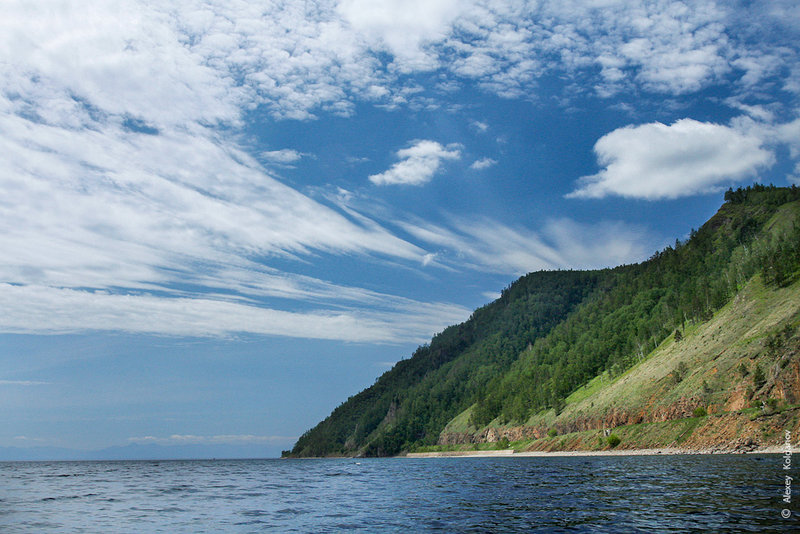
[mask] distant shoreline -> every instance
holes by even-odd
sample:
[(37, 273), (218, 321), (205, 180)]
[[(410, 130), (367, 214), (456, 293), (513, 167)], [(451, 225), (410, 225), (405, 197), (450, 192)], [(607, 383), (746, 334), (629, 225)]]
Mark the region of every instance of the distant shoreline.
[[(781, 454), (785, 452), (785, 447), (776, 445), (747, 451), (740, 451), (720, 449), (711, 449), (699, 450), (675, 448), (627, 449), (614, 449), (593, 451), (587, 450), (561, 451), (528, 451), (516, 452), (512, 449), (479, 451), (450, 451), (411, 453), (397, 457), (410, 459), (423, 458), (441, 458), (454, 457), (458, 458), (469, 457), (473, 458), (490, 457), (572, 457), (595, 456), (644, 456), (667, 455), (694, 455), (717, 454)], [(797, 447), (793, 447), (792, 452), (796, 453), (800, 451)]]

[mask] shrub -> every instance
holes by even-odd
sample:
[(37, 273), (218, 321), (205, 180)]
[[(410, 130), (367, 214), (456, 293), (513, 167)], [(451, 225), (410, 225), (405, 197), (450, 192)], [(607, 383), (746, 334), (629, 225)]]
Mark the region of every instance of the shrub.
[(548, 430), (547, 435), (548, 437), (552, 438), (557, 436), (558, 434), (557, 430), (553, 428), (552, 428)]
[(707, 411), (704, 407), (700, 406), (694, 409), (693, 414), (694, 417), (703, 417), (707, 415)]
[(671, 373), (671, 379), (673, 384), (678, 384), (687, 376), (688, 372), (688, 367), (685, 362), (681, 361)]
[(757, 388), (763, 386), (766, 381), (765, 373), (759, 364), (757, 364), (753, 372), (753, 385)]
[(738, 371), (742, 378), (746, 377), (749, 372), (748, 368), (744, 362), (742, 362), (738, 368)]
[(621, 443), (621, 438), (615, 434), (611, 433), (607, 438), (607, 442), (610, 447), (613, 448), (617, 446)]
[(508, 449), (510, 444), (508, 439), (506, 437), (502, 437), (496, 444), (496, 448), (499, 449)]

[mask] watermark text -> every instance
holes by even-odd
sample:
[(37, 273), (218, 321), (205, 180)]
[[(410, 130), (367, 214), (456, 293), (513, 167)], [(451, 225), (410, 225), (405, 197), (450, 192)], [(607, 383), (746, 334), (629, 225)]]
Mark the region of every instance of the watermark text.
[(782, 465), (782, 469), (787, 472), (784, 475), (784, 489), (782, 497), (782, 501), (785, 507), (781, 510), (781, 516), (787, 519), (791, 517), (792, 513), (787, 505), (790, 505), (792, 501), (792, 487), (793, 477), (788, 473), (791, 471), (792, 459), (791, 432), (786, 429), (785, 434), (784, 449)]

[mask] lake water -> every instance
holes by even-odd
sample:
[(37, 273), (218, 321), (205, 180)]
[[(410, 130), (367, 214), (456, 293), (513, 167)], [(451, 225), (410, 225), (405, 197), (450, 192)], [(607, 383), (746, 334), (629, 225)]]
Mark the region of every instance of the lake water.
[(669, 456), (623, 457), (374, 459), (351, 460), (238, 460), (228, 461), (34, 462), (0, 463), (0, 532), (100, 532), (104, 533), (197, 532), (333, 532), (359, 530), (366, 532), (749, 532), (800, 532), (796, 514), (786, 520), (780, 516), (784, 507), (800, 513), (797, 503), (783, 504), (784, 474), (780, 455), (729, 456)]

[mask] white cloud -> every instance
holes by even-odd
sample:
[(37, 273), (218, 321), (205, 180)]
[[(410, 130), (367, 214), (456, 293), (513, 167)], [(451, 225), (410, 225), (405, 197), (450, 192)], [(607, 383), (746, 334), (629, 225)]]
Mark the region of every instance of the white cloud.
[(567, 196), (573, 198), (600, 198), (610, 195), (647, 199), (676, 198), (711, 191), (720, 185), (755, 175), (758, 169), (771, 165), (774, 159), (773, 153), (763, 147), (763, 140), (758, 136), (742, 132), (727, 126), (682, 119), (669, 126), (659, 123), (623, 127), (603, 136), (594, 146), (600, 166), (605, 167), (598, 174), (581, 178), (577, 189)]
[[(38, 3), (8, 0), (0, 24), (0, 54), (42, 84), (54, 79), (67, 81), (72, 94), (105, 112), (130, 115), (152, 126), (202, 117), (206, 123), (238, 121), (242, 110), (261, 105), (275, 117), (305, 119), (321, 112), (350, 115), (357, 100), (364, 100), (392, 107), (416, 101), (414, 72), (440, 69), (448, 77), (440, 85), (453, 85), (453, 78), (470, 78), (489, 91), (508, 97), (537, 94), (536, 80), (543, 75), (589, 76), (599, 67), (596, 85), (600, 94), (610, 94), (629, 86), (662, 93), (679, 94), (695, 91), (739, 72), (742, 86), (754, 90), (764, 77), (792, 71), (797, 65), (791, 20), (797, 6), (773, 3), (771, 9), (730, 7), (711, 2), (647, 1), (606, 2), (552, 1), (529, 3), (488, 0), (379, 0), (352, 0), (312, 2), (277, 0), (268, 4), (214, 0), (176, 0), (165, 4), (134, 0)], [(777, 43), (747, 37), (766, 34), (790, 36)], [(29, 82), (17, 94), (33, 95)], [(48, 113), (64, 114), (55, 102)], [(781, 24), (784, 32), (768, 32), (776, 24)]]
[(280, 164), (288, 164), (295, 163), (307, 155), (292, 149), (281, 149), (279, 150), (262, 152), (260, 157), (270, 162)]
[[(309, 119), (320, 113), (348, 115), (359, 100), (390, 107), (435, 105), (413, 77), (417, 71), (441, 70), (439, 87), (468, 79), (501, 96), (534, 95), (541, 75), (586, 76), (599, 66), (598, 86), (609, 92), (628, 85), (666, 93), (692, 92), (740, 71), (742, 87), (756, 87), (762, 77), (796, 73), (781, 82), (788, 88), (797, 87), (796, 45), (787, 40), (779, 51), (765, 43), (750, 51), (727, 27), (729, 14), (714, 4), (670, 2), (568, 2), (514, 3), (494, 1), (335, 2), (184, 0), (164, 3), (129, 0), (115, 2), (55, 0), (48, 2), (7, 0), (0, 21), (0, 229), (2, 299), (16, 310), (0, 315), (0, 331), (46, 331), (52, 315), (54, 331), (80, 331), (82, 306), (97, 313), (85, 328), (117, 329), (124, 319), (132, 331), (193, 332), (188, 317), (209, 324), (212, 309), (240, 318), (238, 327), (222, 320), (219, 335), (248, 328), (301, 335), (309, 319), (322, 322), (313, 335), (360, 339), (397, 339), (404, 321), (445, 324), (463, 310), (443, 305), (426, 305), (265, 267), (264, 258), (300, 258), (315, 254), (363, 254), (422, 264), (439, 264), (442, 258), (405, 241), (361, 214), (333, 210), (278, 182), (236, 143), (246, 113), (257, 108), (278, 119)], [(369, 177), (376, 183), (425, 183), (448, 161), (460, 158), (460, 147), (420, 141), (397, 154), (400, 160), (386, 172)], [(510, 231), (522, 250), (538, 250), (537, 255), (504, 256), (497, 264), (502, 270), (562, 261), (519, 231)], [(454, 233), (453, 244), (465, 249), (467, 237), (479, 238), (472, 257), (480, 265), (490, 265), (485, 227)], [(272, 309), (265, 303), (268, 298), (292, 298), (314, 307), (309, 313)], [(264, 158), (290, 164), (303, 154), (288, 149), (269, 152)], [(358, 314), (358, 305), (385, 300), (391, 303), (368, 318)], [(39, 316), (8, 300), (14, 296), (36, 299)], [(160, 328), (145, 316), (151, 312), (166, 319)], [(333, 302), (347, 302), (341, 316), (331, 311)], [(275, 321), (267, 327), (246, 317)], [(608, 156), (620, 158), (619, 148), (610, 147)], [(194, 309), (187, 300), (202, 295)]]
[(796, 119), (790, 122), (777, 125), (774, 128), (774, 137), (778, 142), (788, 144), (792, 158), (800, 158), (800, 119)]
[(569, 219), (550, 220), (540, 232), (522, 228), (513, 228), (490, 219), (480, 218), (475, 220), (453, 219), (451, 225), (441, 226), (420, 222), (398, 223), (408, 232), (423, 241), (442, 248), (435, 260), (445, 265), (454, 265), (492, 272), (521, 275), (532, 271), (569, 268), (580, 269), (601, 268), (644, 260), (654, 249), (652, 237), (643, 229), (618, 222), (603, 222), (591, 225), (578, 223)]
[(482, 170), (493, 166), (497, 164), (497, 161), (491, 158), (485, 157), (473, 162), (470, 166), (470, 168), (476, 170)]
[(452, 22), (460, 15), (465, 3), (455, 0), (343, 0), (337, 5), (337, 10), (354, 30), (366, 39), (371, 46), (388, 50), (395, 56), (397, 66), (404, 71), (421, 70), (433, 70), (439, 66), (439, 59), (435, 52), (429, 50), (425, 45), (443, 40), (450, 33)]
[(3, 59), (4, 80), (0, 84), (6, 94), (17, 94), (16, 107), (34, 103), (36, 112), (45, 122), (67, 124), (74, 127), (85, 126), (89, 114), (83, 105), (88, 105), (99, 113), (132, 117), (157, 127), (199, 120), (208, 123), (237, 121), (243, 93), (181, 43), (181, 37), (166, 16), (136, 1), (104, 2), (58, 2), (36, 3), (12, 0), (4, 3), (0, 26), (0, 55)]
[[(356, 49), (346, 62), (348, 38), (337, 40), (335, 29), (318, 25), (306, 36), (300, 34), (304, 13), (289, 4), (272, 18), (255, 5), (181, 2), (164, 13), (155, 5), (125, 0), (110, 6), (102, 2), (6, 3), (0, 23), (0, 192), (3, 199), (0, 209), (0, 299), (9, 305), (0, 318), (0, 331), (29, 333), (121, 330), (176, 335), (227, 335), (240, 332), (350, 340), (397, 340), (408, 333), (403, 323), (445, 326), (466, 312), (458, 306), (420, 303), (266, 267), (272, 257), (297, 258), (314, 254), (360, 254), (422, 264), (426, 253), (359, 214), (337, 212), (278, 182), (235, 143), (242, 110), (264, 102), (278, 116), (306, 116), (311, 109), (340, 104), (344, 76), (370, 83), (372, 60)], [(274, 297), (302, 301), (311, 311), (275, 310)], [(278, 150), (268, 156), (288, 161), (302, 154)], [(285, 76), (279, 86), (271, 86), (259, 73)], [(231, 137), (218, 133), (219, 125), (235, 129)], [(338, 62), (338, 74), (329, 73), (330, 61)], [(300, 21), (287, 35), (284, 25)], [(292, 42), (273, 41), (281, 35)], [(31, 308), (20, 305), (30, 297)], [(288, 47), (298, 55), (285, 56)]]
[(449, 145), (445, 147), (438, 142), (427, 140), (412, 141), (412, 146), (398, 151), (397, 156), (400, 160), (387, 171), (368, 177), (375, 185), (392, 185), (396, 184), (411, 185), (421, 185), (430, 181), (438, 171), (443, 161), (459, 159), (461, 155), (458, 145)]
[(24, 387), (31, 386), (48, 385), (51, 383), (41, 381), (19, 380), (0, 380), (0, 386), (26, 386)]
[(449, 304), (423, 303), (390, 297), (384, 309), (344, 308), (340, 305), (335, 308), (296, 312), (273, 309), (259, 305), (252, 300), (224, 298), (215, 295), (165, 298), (147, 294), (124, 294), (76, 289), (63, 289), (44, 286), (0, 284), (0, 305), (5, 310), (0, 332), (26, 334), (61, 334), (88, 331), (119, 331), (180, 336), (211, 337), (244, 333), (361, 342), (393, 342), (424, 341), (432, 334), (451, 324), (465, 320), (470, 312), (465, 308)]
[(728, 98), (725, 103), (734, 108), (745, 112), (748, 116), (754, 120), (761, 121), (767, 123), (774, 123), (775, 119), (775, 113), (771, 110), (764, 106), (758, 105), (748, 105), (735, 98)]
[[(0, 277), (13, 285), (0, 285), (0, 300), (8, 304), (0, 320), (0, 332), (78, 332), (86, 330), (122, 330), (177, 335), (227, 335), (240, 332), (359, 341), (396, 341), (406, 335), (418, 337), (468, 315), (459, 307), (420, 303), (271, 269), (253, 258), (304, 256), (312, 252), (374, 254), (423, 263), (425, 251), (398, 238), (363, 216), (352, 219), (319, 204), (269, 177), (246, 155), (206, 134), (190, 136), (165, 129), (159, 136), (135, 134), (109, 124), (97, 124), (98, 130), (75, 131), (32, 122), (16, 116), (0, 116), (0, 124), (8, 134), (0, 140), (0, 188), (5, 202), (0, 219), (0, 248), (9, 252), (0, 261)], [(309, 312), (289, 312), (270, 308), (263, 300), (275, 297), (311, 302), (316, 308)], [(414, 334), (403, 324), (428, 326)], [(179, 289), (188, 283), (196, 290)], [(335, 304), (339, 312), (326, 309)]]
[(626, 87), (635, 86), (659, 93), (680, 94), (696, 91), (722, 78), (732, 70), (732, 63), (748, 46), (729, 41), (726, 24), (732, 23), (728, 11), (710, 2), (650, 2), (630, 1), (588, 2), (559, 0), (533, 3), (481, 2), (468, 3), (462, 16), (452, 23), (459, 32), (448, 39), (443, 47), (452, 54), (449, 64), (453, 72), (461, 76), (476, 79), (485, 88), (502, 96), (514, 97), (535, 92), (535, 81), (545, 73), (557, 71), (569, 75), (586, 75), (590, 69), (601, 68), (596, 87), (601, 96), (611, 95)]
[(479, 133), (483, 133), (487, 131), (489, 127), (487, 123), (475, 120), (477, 121), (471, 121), (471, 126)]

